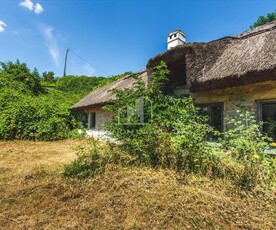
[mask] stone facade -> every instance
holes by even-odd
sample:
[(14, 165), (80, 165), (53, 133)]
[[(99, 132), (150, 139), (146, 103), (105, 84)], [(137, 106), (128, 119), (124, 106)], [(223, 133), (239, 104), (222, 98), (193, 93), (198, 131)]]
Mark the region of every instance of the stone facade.
[(91, 121), (92, 117), (91, 114), (94, 113), (95, 113), (95, 130), (104, 130), (105, 123), (111, 120), (112, 118), (112, 112), (111, 112), (100, 107), (96, 107), (98, 108), (91, 108), (84, 111), (84, 112), (89, 114), (88, 117), (88, 129), (91, 129)]
[[(205, 91), (194, 93), (190, 93), (188, 89), (183, 88), (179, 88), (174, 91), (178, 95), (187, 94), (191, 94), (195, 99), (195, 103), (200, 105), (204, 105), (221, 104), (223, 107), (223, 117), (232, 117), (236, 114), (237, 108), (237, 104), (241, 101), (248, 111), (256, 114), (258, 119), (259, 103), (267, 101), (276, 101), (276, 81), (268, 81), (264, 82), (236, 87), (231, 87), (223, 89), (219, 89), (210, 91)], [(110, 121), (113, 113), (100, 107), (86, 109), (84, 112), (89, 114), (88, 118), (88, 122), (89, 130), (91, 127), (91, 121), (92, 117), (91, 114), (95, 112), (95, 130), (104, 130), (104, 126), (106, 122)], [(227, 130), (225, 119), (223, 119), (223, 128)]]
[[(237, 108), (237, 104), (242, 100), (242, 105), (246, 107), (248, 111), (255, 113), (258, 119), (259, 112), (258, 109), (260, 102), (265, 101), (276, 101), (276, 81), (267, 81), (260, 83), (252, 84), (236, 87), (231, 87), (223, 89), (219, 89), (215, 90), (192, 93), (190, 94), (194, 97), (197, 104), (212, 104), (221, 103), (223, 106), (223, 117), (232, 117), (236, 114)], [(179, 95), (188, 93), (187, 89), (180, 88), (175, 90), (175, 93)], [(225, 125), (225, 119), (224, 122), (224, 128), (226, 128)]]

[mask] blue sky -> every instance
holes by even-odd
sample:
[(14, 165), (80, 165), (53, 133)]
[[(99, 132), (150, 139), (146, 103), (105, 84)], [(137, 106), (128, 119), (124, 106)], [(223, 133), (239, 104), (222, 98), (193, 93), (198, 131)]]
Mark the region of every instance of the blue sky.
[(166, 38), (168, 33), (176, 29), (180, 29), (186, 34), (187, 42), (207, 42), (228, 35), (234, 35), (247, 30), (260, 15), (264, 15), (276, 9), (276, 0), (271, 0), (0, 0), (0, 61), (13, 61), (17, 59), (28, 64), (31, 69), (37, 67), (40, 73), (47, 71), (54, 71), (58, 77), (63, 73), (64, 58), (67, 47), (98, 68), (94, 68), (69, 51), (67, 74), (104, 76), (108, 74), (112, 75), (130, 71), (134, 72), (145, 68), (148, 59), (166, 50)]

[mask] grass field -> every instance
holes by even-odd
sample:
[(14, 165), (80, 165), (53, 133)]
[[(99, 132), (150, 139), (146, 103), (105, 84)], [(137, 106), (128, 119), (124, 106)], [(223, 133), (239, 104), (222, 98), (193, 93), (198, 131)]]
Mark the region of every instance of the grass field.
[(72, 147), (80, 144), (85, 145), (89, 141), (72, 141), (68, 140), (56, 142), (27, 142), (23, 141), (5, 142), (0, 142), (0, 228), (7, 229), (274, 229), (276, 225), (276, 218), (275, 191), (263, 191), (259, 190), (249, 193), (238, 190), (226, 181), (213, 181), (200, 177), (190, 176), (185, 179), (170, 171), (148, 169), (150, 168), (108, 168), (105, 173), (94, 178), (83, 180), (64, 178), (62, 173), (63, 165), (70, 162), (77, 157)]

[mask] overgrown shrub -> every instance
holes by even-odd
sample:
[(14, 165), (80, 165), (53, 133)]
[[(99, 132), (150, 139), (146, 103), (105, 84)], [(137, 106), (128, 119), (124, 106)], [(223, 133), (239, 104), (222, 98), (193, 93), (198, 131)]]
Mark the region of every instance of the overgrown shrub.
[(1, 78), (5, 78), (9, 80), (9, 81), (13, 81), (19, 85), (22, 84), (29, 90), (32, 94), (37, 95), (43, 91), (43, 89), (41, 86), (40, 81), (40, 77), (38, 72), (36, 68), (32, 71), (29, 69), (25, 63), (20, 63), (18, 59), (15, 63), (11, 62), (0, 62), (0, 66), (1, 68), (0, 70)]
[[(72, 131), (77, 127), (77, 122), (73, 114), (70, 110), (71, 106), (80, 99), (80, 95), (73, 92), (63, 92), (53, 89), (49, 90), (42, 87), (40, 77), (36, 69), (32, 71), (28, 68), (26, 64), (16, 61), (15, 63), (9, 62), (0, 62), (0, 139), (9, 139), (7, 140), (18, 139), (45, 140), (55, 140), (67, 138), (72, 135)], [(78, 79), (81, 85), (83, 83)]]
[(275, 142), (276, 140), (276, 120), (270, 120), (263, 125), (267, 127), (267, 133)]
[(117, 166), (121, 165), (126, 166), (131, 164), (132, 160), (130, 156), (121, 151), (117, 145), (111, 143), (107, 143), (101, 142), (92, 138), (90, 139), (92, 144), (88, 145), (77, 146), (76, 150), (78, 151), (79, 157), (70, 164), (65, 165), (64, 170), (64, 176), (70, 177), (85, 178), (89, 176), (93, 176), (97, 174), (100, 174), (104, 172), (107, 166), (112, 165), (117, 165)]
[(57, 85), (57, 89), (62, 91), (65, 92), (69, 92), (74, 94), (78, 94), (82, 96), (83, 96), (90, 92), (94, 88), (99, 85), (103, 80), (104, 82), (106, 78), (102, 77), (98, 77), (78, 76), (66, 76), (64, 77), (58, 78), (56, 85)]
[[(166, 91), (165, 83), (167, 80), (168, 71), (165, 63), (161, 62), (155, 69), (155, 71), (151, 77), (151, 83), (148, 88), (141, 80), (134, 76), (136, 82), (133, 89), (115, 90), (116, 96), (116, 100), (112, 101), (112, 105), (108, 107), (115, 115), (112, 121), (106, 126), (107, 130), (111, 133), (111, 137), (119, 140), (121, 144), (117, 150), (118, 154), (122, 152), (130, 157), (129, 165), (143, 165), (147, 166), (169, 168), (181, 172), (185, 172), (189, 173), (194, 172), (205, 174), (210, 174), (218, 173), (214, 169), (219, 159), (216, 148), (207, 144), (206, 141), (207, 134), (213, 131), (211, 127), (206, 123), (206, 118), (200, 115), (199, 110), (194, 104), (192, 98), (188, 96), (177, 97), (173, 95), (169, 95)], [(139, 104), (143, 106), (143, 122), (141, 123), (141, 117), (135, 115), (136, 111), (135, 105)], [(75, 162), (74, 168), (81, 167), (85, 167), (79, 162)], [(85, 166), (84, 159), (87, 160), (87, 155), (79, 159)], [(90, 160), (94, 158), (92, 152)]]
[(11, 62), (0, 62), (0, 139), (20, 139), (43, 140), (55, 140), (67, 138), (72, 138), (83, 137), (83, 135), (79, 135), (75, 129), (79, 128), (75, 114), (70, 111), (70, 107), (94, 88), (117, 79), (123, 75), (113, 76), (109, 78), (99, 77), (75, 76), (71, 76), (59, 78), (57, 84), (53, 72), (44, 72), (41, 78), (36, 68), (32, 71), (28, 68), (26, 64), (16, 61), (15, 63)]
[(0, 96), (1, 99), (5, 102), (1, 105), (5, 105), (0, 108), (0, 139), (21, 139), (44, 140), (56, 140), (66, 138), (71, 130), (78, 127), (75, 119), (72, 115), (69, 109), (70, 103), (66, 94), (51, 92), (51, 90), (48, 94), (44, 94), (37, 97), (18, 95), (14, 96), (14, 100), (9, 99), (9, 101), (5, 101), (5, 95)]
[(234, 161), (238, 162), (242, 166), (240, 176), (237, 181), (238, 185), (252, 189), (254, 187), (258, 184), (264, 183), (268, 184), (275, 182), (275, 178), (276, 169), (275, 160), (267, 154), (265, 152), (269, 145), (272, 139), (268, 137), (265, 133), (261, 132), (262, 124), (257, 122), (254, 115), (248, 111), (243, 107), (242, 102), (238, 104), (238, 108), (235, 118), (228, 119), (227, 126), (232, 128), (224, 132), (224, 137), (221, 141), (224, 150), (229, 152)]
[[(168, 72), (165, 62), (161, 62), (155, 69), (148, 87), (141, 80), (136, 78), (136, 82), (133, 89), (115, 90), (116, 96), (116, 100), (112, 101), (113, 105), (109, 107), (115, 115), (113, 121), (106, 127), (110, 131), (112, 137), (122, 141), (121, 147), (135, 157), (139, 164), (150, 165), (156, 167), (161, 167), (172, 168), (179, 171), (183, 170), (191, 172), (194, 171), (199, 171), (204, 161), (208, 161), (215, 157), (209, 151), (210, 146), (206, 144), (207, 133), (212, 131), (211, 127), (206, 123), (206, 119), (200, 115), (199, 110), (194, 104), (192, 98), (188, 96), (184, 96), (178, 97), (174, 95), (170, 95), (166, 90), (166, 84)], [(140, 123), (142, 117), (136, 116), (137, 110), (141, 109), (144, 119), (143, 123)], [(136, 108), (135, 105), (142, 105), (142, 108)]]
[(165, 84), (168, 72), (165, 62), (161, 62), (155, 69), (148, 87), (145, 86), (141, 79), (136, 78), (136, 82), (133, 89), (115, 90), (116, 100), (111, 101), (112, 105), (107, 107), (114, 113), (114, 118), (106, 127), (113, 138), (121, 142), (116, 147), (112, 144), (104, 148), (96, 148), (94, 143), (93, 148), (82, 152), (79, 158), (65, 168), (65, 175), (70, 176), (84, 177), (94, 175), (98, 172), (102, 173), (108, 164), (120, 164), (126, 166), (148, 166), (158, 168), (167, 168), (172, 169), (184, 175), (195, 173), (212, 178), (218, 178), (229, 179), (240, 188), (252, 189), (257, 185), (275, 185), (276, 166), (275, 161), (264, 153), (268, 139), (264, 134), (260, 133), (260, 127), (250, 114), (239, 111), (237, 117), (229, 121), (228, 125), (234, 125), (234, 128), (224, 133), (221, 147), (215, 144), (208, 144), (207, 139), (209, 133), (221, 135), (214, 131), (207, 123), (206, 117), (201, 116), (191, 97), (170, 95), (166, 90)]
[(75, 95), (54, 90), (49, 90), (42, 89), (38, 72), (35, 70), (31, 72), (29, 68), (23, 63), (17, 62), (15, 63), (9, 62), (5, 63), (1, 63), (0, 78), (0, 139), (20, 139), (43, 140), (56, 140), (66, 138), (71, 130), (77, 127), (76, 124), (76, 120), (69, 110), (70, 106), (80, 98)]
[(268, 144), (271, 139), (267, 137), (267, 135), (261, 132), (261, 125), (256, 120), (254, 115), (242, 108), (239, 108), (235, 117), (228, 120), (228, 126), (232, 128), (228, 130), (224, 133), (224, 138), (221, 140), (225, 149), (230, 151), (235, 158), (240, 159), (244, 159), (250, 161), (257, 158), (261, 158), (265, 156), (264, 150), (268, 147)]

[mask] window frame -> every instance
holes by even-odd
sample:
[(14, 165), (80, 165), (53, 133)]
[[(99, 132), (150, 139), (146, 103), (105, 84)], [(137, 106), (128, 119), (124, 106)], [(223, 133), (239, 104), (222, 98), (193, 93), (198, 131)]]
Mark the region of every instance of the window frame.
[[(258, 122), (262, 122), (263, 120), (263, 104), (272, 103), (276, 103), (276, 98), (274, 99), (260, 100), (256, 100), (257, 108), (257, 120)], [(263, 131), (263, 126), (262, 129)]]
[[(96, 129), (96, 112), (89, 112), (89, 129), (94, 130)], [(94, 122), (94, 126), (93, 124)]]
[[(208, 114), (211, 114), (211, 107), (214, 106), (220, 106), (221, 108), (221, 130), (219, 132), (223, 133), (225, 129), (224, 124), (224, 113), (225, 109), (224, 106), (224, 102), (220, 102), (216, 103), (202, 103), (202, 104), (200, 103), (196, 105), (200, 108), (203, 107), (208, 107)], [(208, 117), (208, 123), (210, 123), (210, 121), (211, 117)]]
[[(270, 99), (260, 100), (256, 100), (257, 108), (257, 121), (259, 122), (263, 122), (263, 115), (262, 117), (263, 109), (263, 104), (271, 103), (275, 103), (276, 105), (276, 98), (274, 99)], [(263, 132), (263, 124), (261, 127), (261, 131)]]

